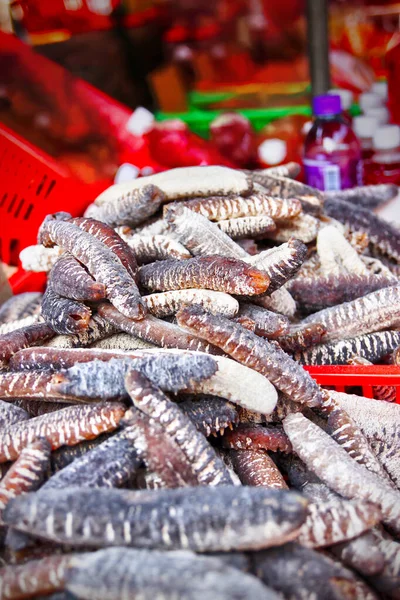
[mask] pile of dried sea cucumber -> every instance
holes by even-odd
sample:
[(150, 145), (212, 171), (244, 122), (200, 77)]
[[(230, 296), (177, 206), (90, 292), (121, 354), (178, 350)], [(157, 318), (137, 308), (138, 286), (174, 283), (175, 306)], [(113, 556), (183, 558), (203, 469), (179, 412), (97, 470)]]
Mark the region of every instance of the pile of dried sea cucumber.
[(372, 186), (325, 196), (291, 178), (298, 168), (291, 164), (271, 171), (243, 172), (215, 166), (177, 169), (109, 188), (90, 206), (84, 218), (73, 218), (65, 212), (47, 216), (40, 228), (37, 246), (22, 251), (24, 268), (49, 272), (46, 293), (18, 295), (0, 308), (0, 524), (1, 545), (0, 598), (107, 599), (294, 598), (355, 599), (400, 598), (400, 467), (400, 406), (391, 402), (396, 392), (387, 386), (374, 389), (377, 400), (322, 390), (300, 364), (364, 363), (389, 357), (399, 363), (400, 331), (400, 232), (374, 215), (372, 209), (397, 194), (395, 186)]

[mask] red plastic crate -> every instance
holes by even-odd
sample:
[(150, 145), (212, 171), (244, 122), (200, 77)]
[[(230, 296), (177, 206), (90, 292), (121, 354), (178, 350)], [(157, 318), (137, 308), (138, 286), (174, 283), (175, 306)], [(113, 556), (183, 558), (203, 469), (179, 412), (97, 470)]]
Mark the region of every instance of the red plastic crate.
[(43, 219), (48, 213), (66, 209), (74, 216), (80, 215), (88, 205), (106, 186), (105, 182), (88, 185), (71, 176), (69, 171), (43, 152), (27, 142), (3, 125), (0, 125), (0, 169), (2, 175), (0, 197), (0, 256), (3, 262), (10, 264), (18, 264), (19, 252), (25, 247), (36, 243), (37, 231)]
[(396, 403), (400, 404), (400, 366), (388, 365), (355, 366), (347, 365), (334, 365), (330, 366), (323, 365), (319, 366), (303, 366), (317, 382), (323, 387), (332, 388), (339, 392), (347, 392), (349, 387), (361, 387), (363, 396), (373, 399), (373, 386), (392, 386), (396, 387)]

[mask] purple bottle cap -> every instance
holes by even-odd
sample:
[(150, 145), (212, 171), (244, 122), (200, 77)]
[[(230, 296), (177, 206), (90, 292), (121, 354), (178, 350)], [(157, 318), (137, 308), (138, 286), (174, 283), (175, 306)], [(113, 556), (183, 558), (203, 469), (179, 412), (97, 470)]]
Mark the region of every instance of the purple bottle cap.
[(341, 97), (339, 95), (329, 94), (321, 95), (314, 97), (313, 102), (313, 111), (316, 116), (330, 115), (334, 115), (342, 113), (341, 101)]

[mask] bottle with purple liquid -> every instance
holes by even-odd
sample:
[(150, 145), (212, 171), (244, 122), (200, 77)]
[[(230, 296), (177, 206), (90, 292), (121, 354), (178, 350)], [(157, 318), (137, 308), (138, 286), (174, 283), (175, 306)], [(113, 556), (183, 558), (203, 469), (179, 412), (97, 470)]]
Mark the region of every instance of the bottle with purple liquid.
[(360, 144), (349, 123), (342, 115), (340, 95), (329, 95), (316, 96), (313, 101), (313, 111), (316, 118), (312, 127), (307, 135), (305, 142), (304, 161), (306, 181), (309, 185), (325, 191), (334, 191), (362, 185), (362, 165)]

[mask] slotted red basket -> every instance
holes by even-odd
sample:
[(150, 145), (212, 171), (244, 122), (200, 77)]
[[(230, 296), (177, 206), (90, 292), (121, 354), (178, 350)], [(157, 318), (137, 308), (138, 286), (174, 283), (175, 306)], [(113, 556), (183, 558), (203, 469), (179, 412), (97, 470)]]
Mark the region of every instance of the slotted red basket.
[(19, 252), (28, 245), (35, 244), (38, 228), (46, 214), (65, 209), (74, 216), (81, 215), (90, 202), (106, 187), (108, 183), (85, 184), (71, 175), (69, 171), (49, 156), (16, 134), (5, 126), (0, 124), (0, 168), (1, 176), (0, 199), (0, 257), (6, 264), (18, 264)]
[(303, 366), (317, 382), (323, 387), (334, 389), (339, 392), (348, 392), (349, 388), (360, 387), (363, 396), (370, 398), (374, 398), (374, 392), (373, 388), (376, 386), (392, 386), (396, 388), (396, 403), (400, 404), (400, 366), (388, 365), (355, 366), (347, 365), (323, 365), (319, 366)]

